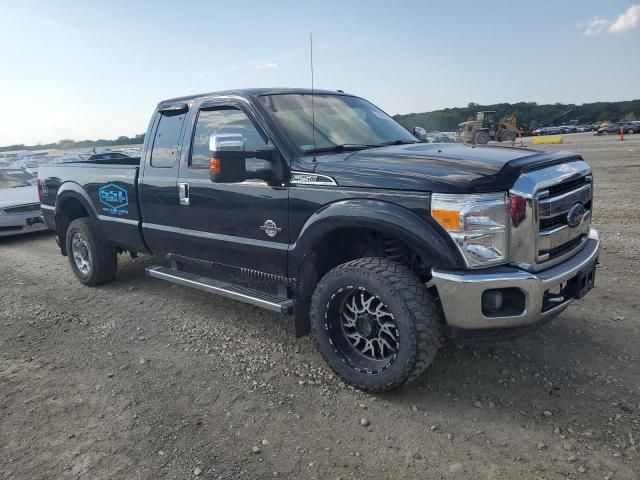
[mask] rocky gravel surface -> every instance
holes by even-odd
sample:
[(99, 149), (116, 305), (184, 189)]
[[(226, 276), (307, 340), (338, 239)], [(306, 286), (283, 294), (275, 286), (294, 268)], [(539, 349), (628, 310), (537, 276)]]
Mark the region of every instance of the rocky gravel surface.
[(597, 288), (553, 322), (525, 337), (501, 344), (470, 346), (447, 345), (439, 354), (432, 369), (415, 382), (393, 393), (371, 396), (348, 387), (329, 371), (309, 339), (295, 339), (290, 319), (246, 305), (144, 277), (144, 268), (157, 262), (154, 258), (120, 259), (118, 281), (92, 290), (77, 283), (49, 233), (0, 240), (0, 478), (5, 479), (186, 479), (190, 478), (229, 479), (299, 478), (304, 479), (635, 479), (640, 478), (640, 202), (640, 134), (619, 142), (615, 136), (567, 135), (565, 145), (543, 147), (579, 150), (594, 168), (596, 191), (595, 222), (604, 237), (603, 266), (597, 273)]

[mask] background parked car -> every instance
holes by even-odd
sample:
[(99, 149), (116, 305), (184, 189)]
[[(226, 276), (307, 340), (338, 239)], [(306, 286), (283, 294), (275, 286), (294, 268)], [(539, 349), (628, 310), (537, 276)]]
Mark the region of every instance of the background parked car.
[(607, 124), (602, 126), (598, 128), (595, 134), (599, 135), (604, 134), (619, 134), (620, 132), (620, 124), (618, 123), (610, 123), (612, 124)]
[(542, 127), (534, 130), (533, 133), (535, 135), (556, 135), (560, 134), (565, 133), (561, 127), (557, 127), (554, 126), (550, 127)]
[(12, 167), (0, 167), (0, 237), (47, 229), (42, 219), (38, 192), (35, 178), (25, 170)]
[(130, 156), (124, 153), (118, 152), (104, 152), (106, 153), (92, 154), (88, 159), (89, 161), (100, 160), (105, 160), (130, 158)]
[(53, 164), (67, 163), (85, 161), (89, 159), (89, 154), (70, 154), (59, 157), (55, 157), (48, 163)]
[(623, 128), (625, 133), (629, 134), (640, 133), (640, 121), (631, 121), (623, 124)]
[(49, 163), (51, 158), (42, 156), (37, 157), (31, 157), (23, 158), (14, 162), (12, 165), (14, 167), (25, 170), (31, 174), (37, 177), (38, 169), (39, 165)]

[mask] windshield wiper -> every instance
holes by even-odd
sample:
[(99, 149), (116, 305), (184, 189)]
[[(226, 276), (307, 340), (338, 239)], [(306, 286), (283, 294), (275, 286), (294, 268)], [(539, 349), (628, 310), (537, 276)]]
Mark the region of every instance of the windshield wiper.
[(321, 153), (329, 152), (333, 152), (337, 153), (345, 151), (356, 151), (371, 148), (375, 145), (357, 144), (340, 144), (331, 146), (314, 148), (306, 150), (304, 150), (304, 154)]
[(387, 146), (398, 145), (411, 144), (420, 143), (419, 141), (398, 139), (398, 140), (389, 141), (380, 143), (374, 146), (378, 147)]

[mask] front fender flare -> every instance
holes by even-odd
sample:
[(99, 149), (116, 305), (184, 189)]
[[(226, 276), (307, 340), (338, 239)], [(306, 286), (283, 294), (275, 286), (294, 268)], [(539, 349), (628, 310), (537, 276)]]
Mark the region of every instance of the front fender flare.
[(305, 223), (291, 249), (291, 271), (295, 273), (307, 253), (314, 250), (323, 237), (337, 229), (353, 227), (371, 229), (400, 240), (414, 251), (431, 267), (453, 269), (465, 268), (464, 260), (451, 239), (442, 228), (430, 217), (424, 218), (404, 207), (384, 201), (365, 199), (347, 199), (328, 204), (317, 211)]

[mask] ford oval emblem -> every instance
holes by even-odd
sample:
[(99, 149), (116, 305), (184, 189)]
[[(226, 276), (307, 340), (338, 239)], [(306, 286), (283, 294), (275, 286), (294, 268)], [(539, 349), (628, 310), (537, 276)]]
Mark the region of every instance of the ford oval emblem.
[(585, 207), (581, 203), (577, 203), (568, 211), (566, 219), (568, 226), (573, 228), (578, 227), (582, 223), (583, 217), (586, 211)]

